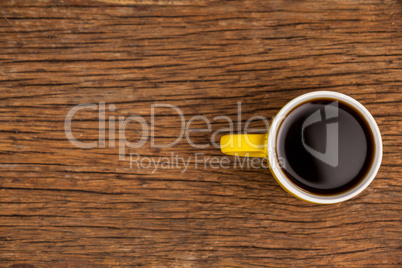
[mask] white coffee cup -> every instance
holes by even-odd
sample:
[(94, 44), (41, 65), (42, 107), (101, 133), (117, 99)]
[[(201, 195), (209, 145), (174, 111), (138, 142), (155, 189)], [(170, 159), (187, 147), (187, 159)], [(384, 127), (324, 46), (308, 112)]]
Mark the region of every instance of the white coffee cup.
[[(340, 93), (328, 91), (317, 91), (302, 95), (288, 102), (278, 113), (275, 117), (267, 134), (236, 134), (226, 135), (221, 138), (221, 149), (223, 153), (230, 155), (248, 156), (265, 157), (269, 163), (271, 173), (281, 186), (287, 191), (296, 197), (306, 201), (322, 204), (329, 204), (341, 202), (352, 198), (362, 192), (374, 179), (380, 167), (382, 159), (382, 141), (380, 132), (377, 123), (371, 114), (364, 106), (354, 99), (346, 95)], [(365, 120), (372, 133), (374, 141), (373, 147), (374, 153), (373, 160), (365, 176), (360, 180), (358, 184), (345, 191), (338, 194), (328, 195), (318, 195), (305, 190), (294, 184), (286, 175), (282, 168), (276, 153), (276, 144), (277, 134), (283, 121), (292, 110), (302, 104), (317, 99), (330, 99), (336, 101), (340, 101), (356, 109)], [(239, 146), (235, 144), (243, 143)]]

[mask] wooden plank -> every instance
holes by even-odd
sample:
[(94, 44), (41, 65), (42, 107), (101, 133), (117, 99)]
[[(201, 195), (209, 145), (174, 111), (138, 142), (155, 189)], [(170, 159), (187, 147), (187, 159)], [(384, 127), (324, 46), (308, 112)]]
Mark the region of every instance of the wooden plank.
[[(49, 0), (33, 1), (5, 0), (0, 3), (0, 240), (0, 262), (5, 267), (110, 267), (131, 266), (162, 267), (286, 267), (335, 266), (396, 267), (401, 264), (401, 214), (402, 40), (401, 1), (253, 1), (128, 1), (106, 0), (99, 1)], [(332, 90), (350, 95), (366, 106), (378, 122), (384, 141), (384, 159), (379, 174), (370, 187), (357, 197), (344, 203), (326, 206), (307, 203), (292, 197), (280, 188), (266, 169), (239, 168), (232, 161), (227, 168), (215, 169), (196, 162), (195, 153), (201, 153), (200, 159), (224, 156), (213, 145), (203, 149), (194, 149), (184, 139), (172, 148), (152, 148), (149, 140), (140, 148), (126, 150), (147, 159), (176, 156), (189, 160), (186, 171), (182, 165), (164, 169), (145, 168), (119, 159), (118, 140), (113, 148), (107, 139), (105, 148), (79, 149), (67, 140), (64, 125), (67, 112), (76, 105), (85, 103), (115, 105), (116, 111), (105, 111), (106, 119), (139, 115), (151, 126), (151, 105), (165, 103), (181, 108), (187, 123), (193, 115), (202, 115), (212, 122), (212, 132), (229, 126), (224, 120), (213, 121), (215, 116), (226, 115), (237, 125), (238, 102), (242, 108), (241, 125), (256, 114), (271, 119), (285, 103), (298, 95), (315, 90)], [(155, 144), (167, 144), (180, 135), (180, 121), (172, 109), (158, 109), (155, 118)], [(98, 111), (87, 109), (76, 113), (73, 123), (73, 134), (84, 142), (99, 141)], [(142, 134), (138, 124), (127, 124), (126, 135), (131, 142), (139, 141)], [(191, 133), (193, 142), (211, 143), (211, 133)], [(196, 119), (191, 128), (205, 128), (205, 123)], [(263, 122), (255, 121), (251, 126), (263, 129)]]

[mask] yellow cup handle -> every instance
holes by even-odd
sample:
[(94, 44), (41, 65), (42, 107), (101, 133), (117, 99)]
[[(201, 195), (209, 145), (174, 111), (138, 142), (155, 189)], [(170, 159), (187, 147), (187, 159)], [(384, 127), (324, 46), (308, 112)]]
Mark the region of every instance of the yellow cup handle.
[(268, 133), (263, 134), (231, 134), (225, 135), (221, 138), (220, 143), (221, 150), (224, 154), (251, 157), (257, 157), (266, 158), (268, 155), (267, 149), (267, 145)]

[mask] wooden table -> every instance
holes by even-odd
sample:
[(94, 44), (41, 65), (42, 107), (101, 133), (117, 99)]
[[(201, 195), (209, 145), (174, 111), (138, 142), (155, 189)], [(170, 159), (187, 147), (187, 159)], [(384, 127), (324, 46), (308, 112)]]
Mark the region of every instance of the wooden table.
[[(398, 0), (380, 1), (295, 1), (131, 0), (80, 1), (76, 0), (38, 1), (4, 0), (0, 2), (0, 116), (0, 188), (0, 260), (3, 267), (113, 267), (134, 266), (157, 267), (290, 267), (335, 266), (396, 267), (401, 264), (401, 219), (402, 35), (402, 2)], [(310, 204), (292, 197), (280, 187), (266, 169), (234, 166), (234, 157), (226, 168), (198, 164), (208, 158), (223, 159), (220, 150), (211, 144), (211, 133), (229, 126), (226, 120), (212, 120), (220, 114), (243, 126), (251, 116), (270, 118), (287, 102), (298, 95), (317, 90), (330, 90), (348, 94), (366, 106), (378, 123), (383, 136), (384, 156), (382, 167), (373, 183), (358, 197), (343, 203), (331, 205)], [(151, 111), (154, 104), (171, 106), (154, 109), (154, 145), (166, 145), (180, 136), (180, 120), (172, 105), (182, 110), (187, 124), (192, 116), (201, 115), (211, 122), (211, 131), (187, 131), (193, 143), (211, 145), (196, 150), (184, 138), (171, 148), (156, 148), (149, 139), (139, 148), (125, 149), (126, 160), (119, 159), (118, 137), (122, 132), (116, 130), (114, 139), (109, 123), (116, 119), (115, 126), (130, 116), (146, 124), (151, 135)], [(78, 104), (94, 104), (76, 112), (72, 121), (72, 135), (81, 142), (95, 144), (95, 148), (80, 149), (66, 138), (65, 121), (69, 111)], [(189, 159), (188, 169), (180, 165), (154, 169), (145, 167), (153, 158)], [(145, 132), (139, 123), (134, 121), (126, 125), (126, 138), (133, 143), (138, 142)], [(199, 117), (188, 126), (192, 129), (206, 129), (206, 123)], [(250, 127), (262, 129), (265, 123), (256, 119)], [(237, 115), (240, 102), (242, 111), (240, 121)]]

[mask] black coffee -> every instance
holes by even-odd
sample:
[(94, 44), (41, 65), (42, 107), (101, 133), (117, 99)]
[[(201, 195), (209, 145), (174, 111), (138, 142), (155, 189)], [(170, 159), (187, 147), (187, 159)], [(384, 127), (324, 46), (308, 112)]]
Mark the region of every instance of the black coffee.
[(297, 186), (309, 192), (320, 195), (332, 195), (341, 193), (354, 187), (365, 177), (371, 166), (374, 156), (374, 140), (373, 135), (367, 122), (359, 112), (349, 105), (340, 101), (329, 99), (319, 99), (304, 103), (295, 108), (286, 116), (279, 129), (276, 142), (277, 155), (283, 164), (282, 168), (287, 177)]

